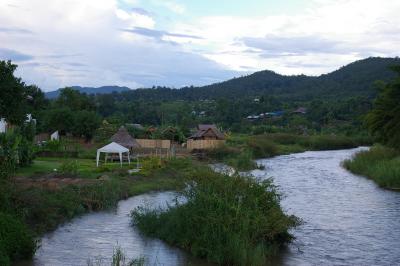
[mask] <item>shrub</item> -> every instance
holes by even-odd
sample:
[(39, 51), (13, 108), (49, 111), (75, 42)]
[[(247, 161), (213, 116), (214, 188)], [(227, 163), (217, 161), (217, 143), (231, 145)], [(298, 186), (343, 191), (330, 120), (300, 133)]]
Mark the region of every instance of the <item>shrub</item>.
[(62, 174), (68, 175), (77, 176), (78, 174), (79, 165), (77, 160), (66, 160), (68, 161), (64, 161), (60, 167), (60, 169), (59, 169)]
[(194, 178), (194, 182), (183, 192), (186, 202), (182, 204), (177, 201), (175, 205), (169, 207), (165, 210), (151, 210), (141, 207), (135, 209), (132, 213), (133, 222), (141, 231), (150, 236), (160, 238), (169, 243), (188, 250), (194, 255), (219, 264), (232, 265), (264, 265), (267, 258), (280, 246), (290, 241), (292, 237), (287, 231), (298, 224), (298, 219), (284, 214), (279, 203), (280, 198), (270, 180), (261, 182), (249, 177), (234, 176), (230, 177), (214, 173), (208, 170), (199, 170)]
[(212, 149), (208, 149), (205, 151), (207, 156), (212, 159), (218, 160), (222, 160), (228, 157), (232, 157), (237, 155), (241, 153), (241, 151), (239, 148), (231, 147), (226, 145), (222, 145)]
[(285, 133), (276, 133), (272, 134), (267, 134), (263, 135), (264, 137), (273, 142), (285, 145), (293, 144), (297, 144), (304, 137), (300, 135), (297, 135)]
[(257, 165), (253, 159), (253, 155), (251, 151), (247, 150), (244, 151), (236, 156), (226, 160), (227, 164), (241, 171), (248, 171), (257, 168)]
[(0, 213), (0, 262), (2, 261), (6, 263), (11, 260), (22, 259), (26, 259), (31, 258), (34, 253), (36, 246), (32, 233), (29, 230), (20, 220), (10, 215), (4, 213)]
[(24, 138), (22, 138), (20, 143), (18, 147), (18, 151), (19, 165), (23, 167), (23, 166), (27, 166), (31, 164), (32, 163), (35, 156), (33, 143)]
[(17, 166), (18, 162), (18, 147), (21, 140), (21, 137), (15, 134), (11, 133), (0, 133), (0, 178), (7, 178), (11, 176), (14, 172)]
[(354, 142), (351, 138), (340, 136), (327, 136), (322, 135), (318, 136), (311, 136), (306, 138), (302, 138), (299, 142), (300, 144), (308, 149), (315, 150), (325, 150), (344, 149), (357, 147), (357, 143)]
[(278, 154), (278, 148), (275, 143), (274, 143), (268, 139), (264, 135), (260, 135), (258, 136), (254, 136), (250, 138), (249, 139), (247, 144), (253, 153), (254, 157), (259, 158), (263, 158), (270, 157), (274, 156)]

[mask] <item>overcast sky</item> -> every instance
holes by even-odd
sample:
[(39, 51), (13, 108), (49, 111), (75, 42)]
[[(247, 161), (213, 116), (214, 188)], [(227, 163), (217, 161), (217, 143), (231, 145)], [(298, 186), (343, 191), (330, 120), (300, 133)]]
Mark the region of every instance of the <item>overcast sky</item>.
[(132, 88), (162, 85), (177, 87), (188, 85), (202, 85), (221, 81), (237, 76), (265, 69), (273, 70), (282, 74), (307, 74), (316, 75), (328, 72), (353, 61), (371, 56), (395, 57), (400, 55), (400, 0), (224, 0), (0, 0), (0, 60), (10, 59), (20, 66), (16, 74), (29, 84), (36, 84), (46, 91), (73, 85), (89, 86), (118, 85)]

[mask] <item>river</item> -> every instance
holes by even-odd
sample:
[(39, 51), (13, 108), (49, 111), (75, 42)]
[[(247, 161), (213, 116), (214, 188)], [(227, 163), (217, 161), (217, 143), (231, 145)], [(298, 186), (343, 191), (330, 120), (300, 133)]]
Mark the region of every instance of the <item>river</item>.
[[(281, 156), (270, 159), (258, 160), (258, 163), (264, 165), (266, 169), (252, 171), (253, 175), (261, 179), (272, 178), (283, 196), (282, 205), (286, 212), (300, 217), (305, 223), (292, 231), (296, 240), (286, 248), (276, 260), (276, 264), (289, 265), (400, 265), (400, 193), (382, 189), (366, 178), (353, 175), (341, 167), (341, 162), (350, 157), (361, 148), (348, 150), (307, 152)], [(40, 266), (45, 265), (86, 265), (88, 258), (99, 258), (107, 265), (108, 260), (112, 255), (113, 249), (117, 244), (124, 250), (129, 258), (144, 257), (147, 265), (201, 265), (206, 263), (195, 259), (179, 249), (171, 247), (158, 240), (146, 238), (130, 225), (129, 212), (137, 206), (144, 204), (154, 207), (165, 206), (165, 202), (172, 200), (176, 195), (171, 192), (161, 192), (136, 196), (120, 202), (115, 211), (107, 212), (91, 213), (75, 219), (43, 237), (39, 248), (33, 260), (28, 265)]]

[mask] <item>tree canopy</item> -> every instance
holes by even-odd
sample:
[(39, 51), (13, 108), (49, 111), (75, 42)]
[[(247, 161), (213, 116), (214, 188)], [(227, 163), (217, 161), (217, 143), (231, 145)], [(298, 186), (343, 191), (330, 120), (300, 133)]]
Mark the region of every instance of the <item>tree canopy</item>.
[(382, 142), (396, 148), (400, 149), (400, 65), (392, 68), (397, 74), (397, 77), (391, 82), (380, 88), (380, 92), (374, 103), (373, 109), (368, 113), (366, 121), (369, 128), (373, 133), (377, 135)]

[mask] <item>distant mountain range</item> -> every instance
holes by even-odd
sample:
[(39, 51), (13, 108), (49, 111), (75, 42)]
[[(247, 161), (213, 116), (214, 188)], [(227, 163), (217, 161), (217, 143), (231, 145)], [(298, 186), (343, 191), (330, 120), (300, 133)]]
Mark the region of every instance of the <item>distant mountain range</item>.
[[(98, 88), (82, 87), (74, 86), (78, 91), (88, 93), (88, 94), (122, 92), (122, 97), (126, 100), (148, 100), (152, 101), (167, 100), (199, 100), (225, 98), (227, 99), (232, 98), (255, 97), (265, 95), (269, 95), (290, 100), (308, 100), (318, 98), (334, 98), (332, 99), (360, 96), (374, 97), (376, 93), (374, 86), (375, 81), (389, 81), (395, 77), (395, 73), (389, 69), (391, 65), (400, 65), (400, 58), (387, 58), (373, 57), (365, 59), (356, 61), (340, 68), (330, 73), (317, 76), (295, 75), (286, 76), (267, 70), (256, 72), (249, 75), (231, 79), (230, 80), (201, 87), (186, 87), (179, 89), (175, 89), (164, 87), (160, 87), (130, 90), (126, 87), (110, 86), (106, 86)], [(58, 96), (59, 90), (58, 91), (45, 93), (48, 98), (54, 98)]]
[[(120, 93), (118, 92), (123, 92), (128, 91), (131, 89), (127, 87), (113, 86), (109, 86), (93, 87), (89, 87), (73, 86), (70, 88), (72, 88), (82, 93), (91, 94), (107, 94), (115, 92)], [(52, 99), (57, 98), (60, 93), (61, 88), (60, 90), (59, 88), (58, 90), (45, 93), (46, 98)]]

